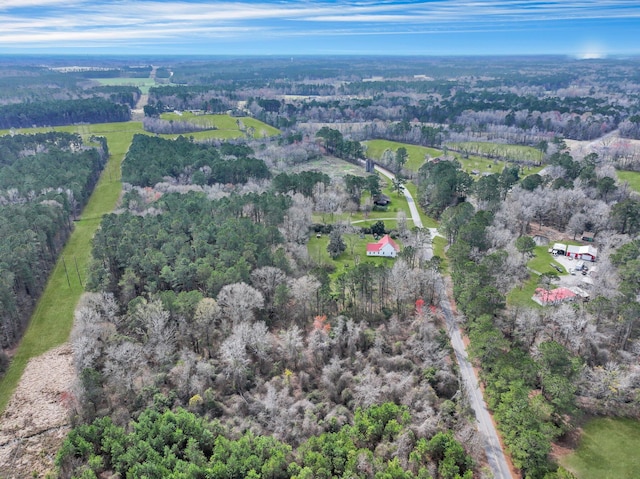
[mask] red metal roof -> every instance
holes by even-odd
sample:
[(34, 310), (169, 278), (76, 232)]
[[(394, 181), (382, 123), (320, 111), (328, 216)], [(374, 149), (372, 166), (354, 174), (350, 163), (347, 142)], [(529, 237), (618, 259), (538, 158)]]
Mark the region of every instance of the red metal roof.
[(546, 290), (542, 288), (537, 288), (535, 291), (535, 295), (541, 302), (546, 303), (552, 303), (564, 301), (573, 298), (577, 296), (574, 292), (566, 288), (561, 287), (551, 290)]
[(399, 246), (388, 235), (384, 235), (378, 242), (374, 243), (368, 243), (366, 250), (368, 252), (374, 252), (378, 251), (387, 244), (390, 244), (396, 251), (400, 250)]

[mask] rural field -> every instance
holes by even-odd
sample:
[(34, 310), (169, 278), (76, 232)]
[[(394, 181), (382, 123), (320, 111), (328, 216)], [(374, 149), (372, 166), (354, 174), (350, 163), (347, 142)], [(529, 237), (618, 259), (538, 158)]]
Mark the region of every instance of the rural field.
[(589, 420), (582, 430), (577, 450), (561, 458), (560, 463), (580, 479), (607, 479), (636, 478), (640, 477), (640, 456), (638, 452), (640, 448), (640, 423), (633, 419), (598, 418)]
[(617, 176), (619, 181), (624, 182), (628, 182), (630, 188), (637, 192), (640, 192), (640, 172), (630, 171), (617, 171)]
[(100, 78), (92, 79), (102, 85), (109, 86), (135, 86), (139, 88), (143, 94), (148, 94), (150, 88), (156, 86), (156, 82), (155, 79), (149, 78), (119, 78)]
[(395, 153), (398, 148), (402, 147), (406, 148), (408, 155), (408, 160), (404, 167), (416, 173), (428, 157), (433, 158), (442, 155), (442, 151), (437, 149), (392, 141), (384, 140), (371, 140), (363, 142), (366, 146), (366, 150), (367, 156), (379, 160), (382, 156), (385, 150), (390, 150)]
[(452, 142), (447, 145), (452, 149), (458, 151), (466, 155), (478, 155), (493, 158), (497, 158), (515, 161), (521, 161), (540, 162), (543, 157), (543, 152), (535, 148), (529, 146), (506, 144), (490, 142)]
[(245, 136), (249, 134), (255, 138), (259, 138), (276, 135), (280, 133), (278, 129), (253, 118), (247, 117), (233, 117), (223, 114), (213, 114), (199, 115), (188, 112), (173, 113), (163, 113), (161, 116), (162, 119), (176, 122), (180, 121), (192, 123), (215, 129), (210, 131), (195, 132), (188, 135), (198, 139), (214, 138), (227, 139), (237, 138)]
[[(446, 153), (452, 156), (461, 164), (463, 170), (470, 174), (474, 172), (478, 174), (489, 173), (501, 173), (507, 162), (478, 155), (488, 155), (497, 148), (510, 153), (507, 158), (519, 161), (529, 161), (534, 153), (541, 154), (534, 148), (517, 145), (509, 145), (493, 143), (477, 143), (471, 145), (485, 145), (475, 147), (476, 154), (463, 154), (451, 150)], [(444, 150), (385, 140), (371, 140), (362, 143), (367, 145), (366, 154), (374, 159), (380, 159), (387, 148), (395, 153), (400, 146), (406, 148), (409, 158), (404, 168), (416, 172), (428, 158), (435, 158), (445, 154)], [(521, 176), (537, 173), (541, 170), (542, 166), (521, 166)], [(467, 144), (457, 143), (451, 147)]]

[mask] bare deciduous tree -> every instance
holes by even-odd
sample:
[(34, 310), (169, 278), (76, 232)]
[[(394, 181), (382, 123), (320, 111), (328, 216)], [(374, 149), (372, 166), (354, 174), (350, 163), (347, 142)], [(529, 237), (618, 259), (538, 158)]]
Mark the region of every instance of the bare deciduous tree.
[(231, 321), (233, 325), (237, 324), (242, 321), (251, 321), (254, 317), (253, 309), (264, 307), (264, 298), (261, 292), (243, 282), (224, 286), (219, 293), (217, 299), (223, 317)]

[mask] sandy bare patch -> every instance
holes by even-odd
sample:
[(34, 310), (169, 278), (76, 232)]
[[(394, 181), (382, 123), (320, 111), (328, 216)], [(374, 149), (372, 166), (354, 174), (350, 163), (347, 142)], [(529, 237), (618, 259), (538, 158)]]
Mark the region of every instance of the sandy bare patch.
[(70, 391), (75, 375), (72, 360), (72, 351), (69, 344), (65, 344), (29, 361), (19, 384), (4, 413), (0, 418), (0, 477), (8, 479), (34, 477), (34, 473), (38, 473), (40, 477), (53, 469), (55, 456), (65, 436), (71, 428), (69, 424), (69, 408), (71, 401)]

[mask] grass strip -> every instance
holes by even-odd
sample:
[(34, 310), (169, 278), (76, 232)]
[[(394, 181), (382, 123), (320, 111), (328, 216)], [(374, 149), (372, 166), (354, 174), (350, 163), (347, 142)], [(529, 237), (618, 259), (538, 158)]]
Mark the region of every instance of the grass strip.
[(49, 278), (44, 291), (38, 301), (28, 327), (18, 347), (7, 372), (0, 382), (0, 412), (3, 411), (15, 389), (29, 360), (67, 341), (73, 324), (75, 306), (84, 291), (91, 252), (91, 242), (103, 215), (112, 211), (116, 205), (122, 188), (120, 170), (121, 163), (132, 140), (135, 128), (124, 128), (114, 131), (111, 123), (102, 125), (83, 125), (79, 132), (86, 139), (92, 135), (106, 136), (110, 150), (110, 157), (90, 198), (74, 228)]

